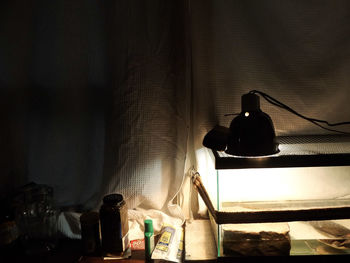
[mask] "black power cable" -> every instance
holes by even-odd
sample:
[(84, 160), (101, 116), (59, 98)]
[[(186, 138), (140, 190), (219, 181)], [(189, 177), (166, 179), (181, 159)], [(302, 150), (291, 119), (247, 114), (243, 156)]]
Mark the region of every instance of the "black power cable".
[(301, 118), (306, 120), (316, 125), (325, 130), (339, 133), (343, 134), (350, 135), (350, 133), (328, 128), (321, 125), (320, 123), (325, 124), (328, 126), (332, 126), (349, 125), (350, 121), (335, 123), (329, 123), (328, 121), (312, 118), (307, 117), (297, 112), (288, 106), (274, 98), (267, 94), (263, 92), (257, 90), (253, 90), (249, 92), (249, 93), (261, 95), (265, 100), (274, 105), (290, 112), (296, 115)]

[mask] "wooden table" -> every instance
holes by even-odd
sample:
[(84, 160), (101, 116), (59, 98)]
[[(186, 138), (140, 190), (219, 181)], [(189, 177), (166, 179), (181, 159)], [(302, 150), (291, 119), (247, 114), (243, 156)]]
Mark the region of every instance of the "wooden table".
[(139, 250), (141, 251), (132, 251), (131, 257), (127, 259), (105, 259), (104, 261), (102, 257), (93, 257), (81, 256), (78, 260), (77, 262), (80, 263), (114, 263), (118, 262), (123, 263), (141, 263), (145, 262), (145, 255), (144, 250)]
[(59, 241), (56, 249), (49, 253), (29, 255), (25, 254), (24, 250), (19, 241), (15, 245), (5, 249), (1, 249), (0, 254), (0, 263), (26, 262), (47, 263), (100, 263), (98, 262), (111, 263), (119, 262), (121, 263), (125, 262), (130, 263), (141, 263), (145, 262), (144, 257), (144, 250), (132, 251), (131, 257), (127, 259), (118, 259), (110, 260), (112, 259), (105, 260), (101, 257), (92, 257), (82, 256), (81, 241), (82, 240), (64, 239), (59, 240)]

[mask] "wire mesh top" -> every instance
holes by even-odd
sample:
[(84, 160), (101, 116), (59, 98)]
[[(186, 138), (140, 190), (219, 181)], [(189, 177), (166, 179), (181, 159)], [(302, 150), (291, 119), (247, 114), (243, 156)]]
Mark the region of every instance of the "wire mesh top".
[(245, 157), (233, 156), (223, 152), (214, 152), (216, 165), (216, 169), (224, 169), (276, 167), (326, 166), (350, 165), (350, 136), (342, 135), (316, 135), (314, 136), (309, 135), (305, 136), (287, 136), (277, 137), (280, 152), (274, 155), (263, 157)]

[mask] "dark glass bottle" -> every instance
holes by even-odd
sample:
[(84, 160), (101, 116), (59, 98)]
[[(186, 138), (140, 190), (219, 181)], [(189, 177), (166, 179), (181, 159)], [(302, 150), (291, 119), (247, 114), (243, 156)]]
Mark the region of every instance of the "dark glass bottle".
[(102, 248), (105, 255), (120, 255), (128, 249), (130, 244), (128, 234), (129, 230), (128, 221), (128, 213), (126, 203), (123, 198), (122, 194), (112, 194), (106, 195), (103, 199), (103, 203), (100, 209), (101, 236), (102, 238)]
[(80, 218), (81, 229), (82, 247), (83, 254), (89, 256), (100, 256), (101, 252), (100, 235), (100, 230), (99, 213), (90, 211), (92, 212), (86, 212), (81, 215)]

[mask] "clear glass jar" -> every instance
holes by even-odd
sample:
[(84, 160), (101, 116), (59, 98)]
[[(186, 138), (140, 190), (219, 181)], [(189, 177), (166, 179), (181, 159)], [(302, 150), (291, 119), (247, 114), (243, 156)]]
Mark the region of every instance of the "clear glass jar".
[(57, 223), (58, 211), (55, 206), (53, 200), (53, 188), (46, 185), (42, 185), (31, 183), (21, 188), (14, 199), (15, 219), (20, 231), (21, 239), (26, 254), (41, 254), (46, 253), (54, 249), (57, 243)]

